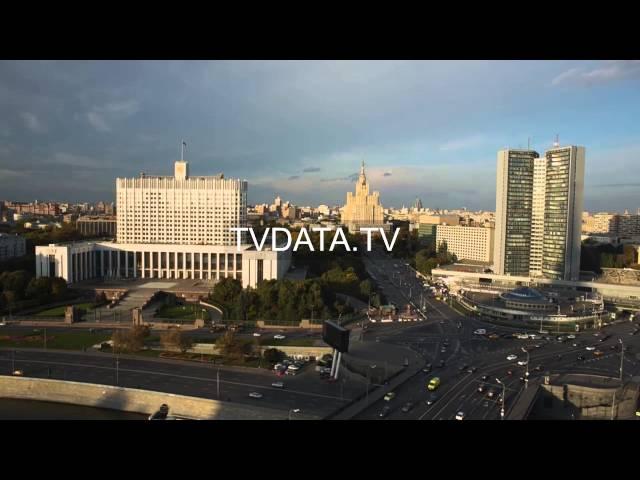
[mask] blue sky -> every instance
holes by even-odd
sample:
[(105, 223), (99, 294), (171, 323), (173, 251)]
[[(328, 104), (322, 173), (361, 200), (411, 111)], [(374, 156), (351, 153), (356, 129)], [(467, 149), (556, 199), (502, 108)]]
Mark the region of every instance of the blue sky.
[(0, 199), (93, 201), (114, 198), (114, 177), (136, 176), (142, 171), (152, 174), (170, 174), (184, 138), (192, 174), (206, 175), (220, 173), (249, 180), (249, 202), (271, 202), (276, 194), (299, 205), (342, 204), (363, 158), (374, 190), (380, 191), (383, 206), (409, 205), (419, 196), (425, 206), (445, 208), (495, 209), (496, 151), (504, 147), (526, 147), (529, 136), (533, 147), (542, 153), (559, 133), (561, 144), (575, 143), (587, 147), (585, 208), (589, 210), (636, 210), (640, 204), (640, 61), (73, 61), (1, 61), (0, 70)]

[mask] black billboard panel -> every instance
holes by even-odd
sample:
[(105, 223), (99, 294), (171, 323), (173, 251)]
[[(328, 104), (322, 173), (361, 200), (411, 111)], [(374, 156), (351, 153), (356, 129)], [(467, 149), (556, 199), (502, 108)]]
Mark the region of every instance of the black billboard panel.
[(323, 325), (323, 341), (340, 352), (344, 353), (348, 352), (350, 331), (342, 327), (331, 321), (325, 321)]

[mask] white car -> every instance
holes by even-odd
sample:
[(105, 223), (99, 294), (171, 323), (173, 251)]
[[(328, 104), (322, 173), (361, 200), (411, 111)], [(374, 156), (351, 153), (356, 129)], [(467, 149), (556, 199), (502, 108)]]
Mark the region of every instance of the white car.
[(588, 346), (587, 345), (586, 350), (591, 351), (593, 351), (597, 348), (594, 346)]
[(484, 335), (486, 334), (486, 330), (484, 329), (478, 329), (474, 331), (475, 336), (476, 335)]
[(513, 354), (509, 355), (505, 358), (509, 361), (512, 361), (517, 359), (518, 358), (517, 355)]
[(273, 338), (277, 340), (282, 340), (286, 338), (284, 335), (277, 334), (279, 335), (274, 335), (274, 337)]
[(571, 334), (566, 336), (568, 337), (566, 338), (571, 339), (575, 339), (576, 337), (575, 335)]
[(277, 381), (279, 382), (274, 382), (272, 383), (272, 387), (279, 388), (281, 389), (284, 388), (284, 384), (285, 383)]
[(523, 360), (519, 361), (516, 363), (520, 366), (525, 366), (527, 365), (527, 361)]
[(253, 335), (255, 337), (260, 337), (261, 335), (260, 333), (256, 332), (254, 332)]
[(459, 413), (458, 411), (455, 417), (456, 420), (464, 420), (465, 414), (464, 412), (460, 411)]
[(250, 398), (259, 399), (263, 398), (263, 395), (261, 393), (257, 392), (251, 392), (249, 395)]

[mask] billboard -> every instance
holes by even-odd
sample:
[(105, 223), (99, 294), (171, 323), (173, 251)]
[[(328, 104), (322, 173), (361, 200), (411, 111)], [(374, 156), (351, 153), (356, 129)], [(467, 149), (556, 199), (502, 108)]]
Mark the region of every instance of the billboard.
[(323, 341), (340, 352), (345, 353), (348, 351), (350, 331), (342, 327), (331, 321), (325, 321), (323, 325)]

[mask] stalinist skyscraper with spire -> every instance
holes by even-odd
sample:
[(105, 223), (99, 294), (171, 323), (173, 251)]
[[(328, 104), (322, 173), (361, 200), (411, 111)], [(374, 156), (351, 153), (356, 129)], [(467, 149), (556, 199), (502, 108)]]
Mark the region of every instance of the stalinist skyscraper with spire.
[(355, 193), (349, 191), (347, 194), (346, 204), (342, 211), (341, 223), (347, 227), (351, 233), (357, 233), (361, 227), (380, 227), (384, 226), (384, 222), (383, 207), (380, 202), (379, 192), (369, 193), (369, 184), (366, 178), (364, 161), (362, 161), (359, 177), (356, 184)]

